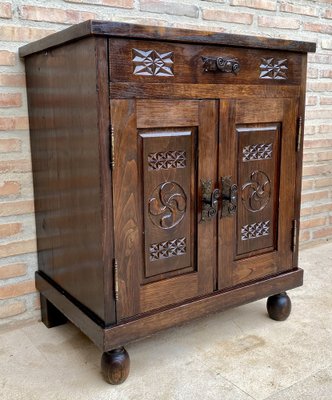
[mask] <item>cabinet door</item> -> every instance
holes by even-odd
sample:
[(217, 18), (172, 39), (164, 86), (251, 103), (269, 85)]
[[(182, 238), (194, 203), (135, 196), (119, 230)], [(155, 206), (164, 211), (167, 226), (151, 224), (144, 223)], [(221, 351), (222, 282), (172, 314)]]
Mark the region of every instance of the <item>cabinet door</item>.
[(229, 216), (224, 216), (219, 219), (218, 246), (218, 289), (229, 287), (283, 271), (292, 269), (292, 235), (294, 212), (295, 180), (296, 172), (296, 101), (289, 99), (258, 99), (221, 102), (220, 115), (220, 150), (219, 175), (227, 178), (223, 190), (227, 196), (229, 181), (237, 186), (237, 202), (235, 196), (235, 187), (233, 187), (233, 203), (238, 206), (235, 212), (228, 200), (224, 202), (224, 214), (227, 214), (227, 207), (231, 206)]
[(117, 305), (117, 315), (120, 320), (155, 309), (182, 302), (188, 299), (212, 292), (215, 288), (217, 219), (201, 222), (201, 180), (210, 180), (217, 183), (217, 168), (218, 116), (217, 102), (193, 100), (182, 101), (166, 100), (111, 100), (111, 118), (114, 137), (113, 197), (114, 201), (115, 250), (118, 269), (119, 294)]

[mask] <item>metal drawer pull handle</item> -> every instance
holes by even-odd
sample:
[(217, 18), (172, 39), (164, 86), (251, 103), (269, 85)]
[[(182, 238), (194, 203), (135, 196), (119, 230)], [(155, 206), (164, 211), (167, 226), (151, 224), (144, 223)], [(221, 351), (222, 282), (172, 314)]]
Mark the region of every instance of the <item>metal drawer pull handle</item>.
[(222, 183), (222, 217), (225, 217), (234, 215), (237, 209), (237, 195), (238, 189), (237, 185), (232, 183), (230, 175), (226, 177), (222, 177), (221, 179)]
[(238, 60), (239, 59), (233, 58), (225, 57), (206, 57), (202, 56), (203, 64), (203, 68), (205, 72), (216, 71), (220, 71), (226, 73), (232, 73), (237, 74), (240, 70), (240, 64)]
[(217, 188), (212, 191), (212, 180), (201, 180), (202, 200), (202, 217), (201, 221), (203, 222), (208, 221), (215, 217), (218, 211), (218, 200), (221, 196), (221, 191)]

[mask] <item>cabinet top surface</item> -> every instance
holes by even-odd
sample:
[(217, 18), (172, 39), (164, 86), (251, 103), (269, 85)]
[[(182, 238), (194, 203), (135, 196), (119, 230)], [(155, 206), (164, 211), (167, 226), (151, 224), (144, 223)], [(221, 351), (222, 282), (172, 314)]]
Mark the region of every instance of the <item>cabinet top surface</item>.
[(279, 39), (273, 39), (264, 37), (230, 34), (198, 30), (193, 30), (151, 26), (105, 21), (89, 20), (73, 26), (26, 45), (19, 49), (19, 54), (22, 57), (81, 38), (89, 36), (94, 36), (117, 37), (165, 41), (223, 45), (230, 46), (282, 50), (300, 52), (314, 52), (316, 48), (316, 44), (312, 42), (308, 42)]

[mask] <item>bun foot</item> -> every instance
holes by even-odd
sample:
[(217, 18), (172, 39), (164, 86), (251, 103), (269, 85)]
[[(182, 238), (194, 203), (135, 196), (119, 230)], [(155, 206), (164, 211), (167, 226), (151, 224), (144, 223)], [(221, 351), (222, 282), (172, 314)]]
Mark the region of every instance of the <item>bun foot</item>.
[(123, 383), (127, 378), (129, 373), (130, 365), (130, 359), (128, 354), (124, 347), (122, 347), (103, 353), (101, 360), (101, 369), (105, 380), (109, 383), (115, 385)]
[(286, 293), (287, 292), (282, 292), (282, 293), (269, 297), (267, 301), (267, 310), (270, 318), (277, 321), (283, 321), (287, 319), (290, 314), (291, 310), (291, 301), (289, 297)]

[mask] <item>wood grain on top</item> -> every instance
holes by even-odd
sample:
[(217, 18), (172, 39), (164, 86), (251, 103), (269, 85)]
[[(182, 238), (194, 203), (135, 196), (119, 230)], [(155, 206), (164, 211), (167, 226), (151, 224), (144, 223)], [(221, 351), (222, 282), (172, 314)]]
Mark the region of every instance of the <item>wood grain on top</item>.
[(316, 44), (312, 42), (308, 42), (279, 39), (274, 39), (263, 37), (232, 34), (196, 30), (178, 29), (163, 27), (149, 26), (115, 22), (89, 20), (71, 27), (24, 46), (19, 49), (19, 55), (22, 57), (80, 38), (92, 35), (98, 35), (112, 37), (127, 37), (154, 40), (163, 40), (175, 42), (179, 42), (215, 44), (242, 47), (247, 47), (284, 50), (288, 51), (305, 52), (314, 52), (316, 48)]

